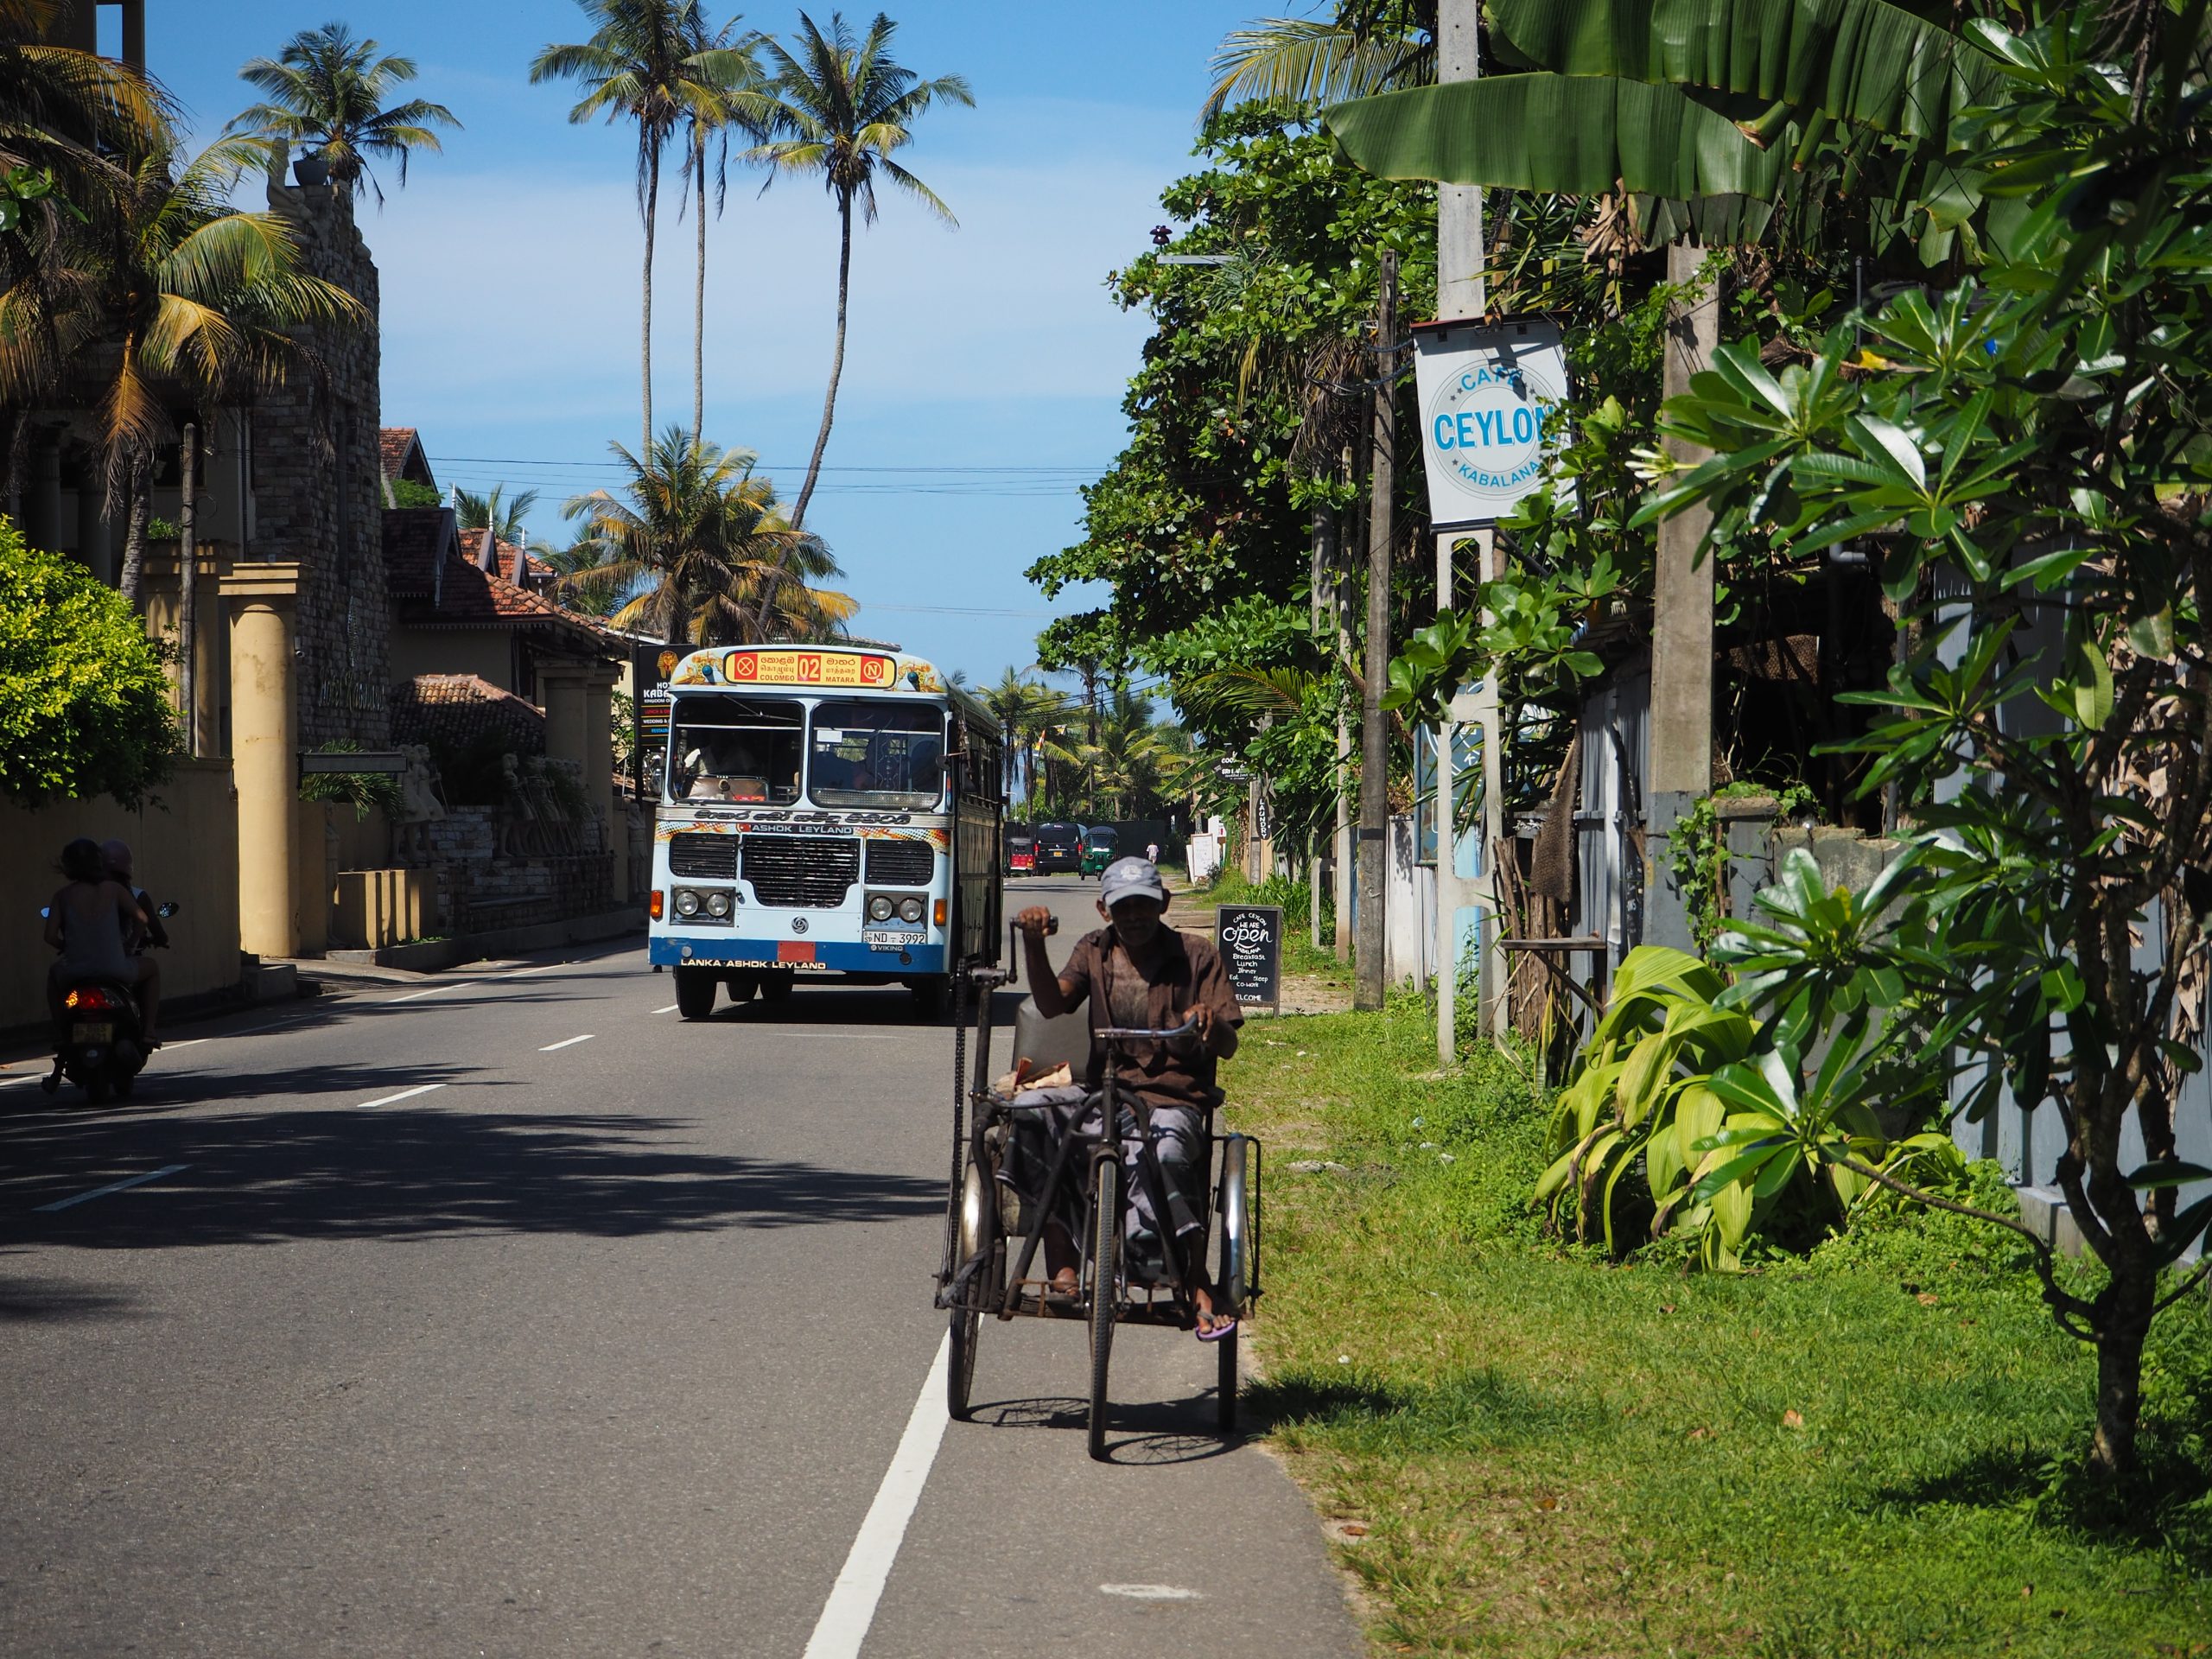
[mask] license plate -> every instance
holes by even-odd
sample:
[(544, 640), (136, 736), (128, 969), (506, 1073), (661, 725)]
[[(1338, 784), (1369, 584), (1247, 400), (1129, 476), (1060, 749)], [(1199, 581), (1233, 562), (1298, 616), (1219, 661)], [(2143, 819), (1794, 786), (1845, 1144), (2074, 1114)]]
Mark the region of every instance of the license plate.
[(72, 1028), (72, 1041), (79, 1045), (113, 1042), (114, 1037), (114, 1025), (109, 1022), (94, 1023), (75, 1023)]
[(862, 938), (865, 944), (878, 948), (898, 948), (925, 944), (928, 938), (925, 930), (863, 929)]

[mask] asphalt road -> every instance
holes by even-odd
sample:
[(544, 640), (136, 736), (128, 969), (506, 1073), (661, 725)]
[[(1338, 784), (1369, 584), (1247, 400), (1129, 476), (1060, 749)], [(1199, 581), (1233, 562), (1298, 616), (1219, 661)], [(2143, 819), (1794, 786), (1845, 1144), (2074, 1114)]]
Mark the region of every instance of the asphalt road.
[[(985, 1325), (973, 1423), (946, 1424), (938, 1371), (946, 1321), (930, 1305), (948, 1157), (952, 1031), (914, 1024), (903, 991), (803, 988), (790, 1001), (679, 1021), (671, 983), (631, 947), (574, 960), (531, 959), (176, 1029), (126, 1107), (55, 1104), (16, 1069), (0, 1074), (0, 1645), (7, 1656), (771, 1656), (1354, 1655), (1359, 1646), (1313, 1515), (1268, 1457), (1211, 1435), (1213, 1354), (1179, 1332), (1128, 1330), (1116, 1344), (1113, 1463), (1084, 1456), (1085, 1338), (1074, 1323)], [(1051, 902), (1065, 917), (1056, 957), (1089, 918), (1093, 884), (1047, 879), (1014, 885), (1014, 902)]]

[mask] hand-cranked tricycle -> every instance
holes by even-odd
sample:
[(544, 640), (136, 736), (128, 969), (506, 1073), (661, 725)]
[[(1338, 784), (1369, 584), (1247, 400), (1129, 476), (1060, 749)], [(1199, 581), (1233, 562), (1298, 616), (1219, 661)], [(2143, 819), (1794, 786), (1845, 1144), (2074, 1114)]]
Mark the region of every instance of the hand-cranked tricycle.
[[(1026, 1316), (1081, 1321), (1090, 1336), (1089, 1452), (1104, 1459), (1109, 1359), (1116, 1324), (1198, 1328), (1193, 1284), (1203, 1282), (1210, 1242), (1218, 1245), (1211, 1294), (1215, 1315), (1244, 1319), (1259, 1296), (1260, 1144), (1248, 1135), (1216, 1133), (1209, 1109), (1195, 1147), (1182, 1146), (1173, 1182), (1160, 1156), (1162, 1133), (1142, 1096), (1119, 1077), (1130, 1045), (1183, 1038), (1191, 1029), (1105, 1028), (1096, 1033), (1104, 1058), (1099, 1087), (1005, 1090), (989, 1085), (993, 994), (1011, 976), (992, 969), (975, 973), (963, 997), (975, 1000), (972, 1076), (965, 1065), (966, 1018), (957, 1042), (952, 1167), (937, 1304), (950, 1313), (948, 1409), (957, 1421), (967, 1418), (982, 1321)], [(1027, 1002), (1016, 1024), (1016, 1077), (1043, 1063), (1065, 1059), (1077, 1079), (1085, 1076), (1091, 1032), (1081, 1011), (1046, 1021)], [(1072, 1287), (1031, 1274), (1047, 1227), (1057, 1223), (1070, 1232), (1080, 1255)], [(1237, 1335), (1234, 1329), (1217, 1339), (1217, 1425), (1224, 1435), (1235, 1432), (1238, 1381)], [(1195, 1211), (1197, 1225), (1179, 1230), (1167, 1219)]]

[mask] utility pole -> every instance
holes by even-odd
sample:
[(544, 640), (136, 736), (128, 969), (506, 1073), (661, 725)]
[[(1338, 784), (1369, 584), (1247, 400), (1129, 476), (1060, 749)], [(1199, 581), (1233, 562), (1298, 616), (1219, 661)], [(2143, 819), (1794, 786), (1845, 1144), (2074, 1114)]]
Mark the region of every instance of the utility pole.
[[(1343, 696), (1337, 697), (1336, 745), (1336, 782), (1332, 861), (1337, 912), (1332, 944), (1338, 961), (1347, 963), (1351, 961), (1356, 876), (1349, 772), (1351, 738)], [(1335, 662), (1348, 667), (1355, 658), (1347, 606), (1347, 573), (1340, 558), (1332, 562), (1331, 572), (1331, 605), (1337, 637)], [(1352, 450), (1348, 444), (1342, 452), (1343, 475), (1348, 483), (1357, 480)]]
[[(1459, 721), (1471, 714), (1481, 733), (1484, 772), (1484, 820), (1479, 833), (1478, 868), (1491, 878), (1476, 897), (1484, 912), (1478, 995), (1486, 1017), (1494, 997), (1491, 967), (1497, 918), (1493, 862), (1497, 843), (1489, 820), (1503, 806), (1495, 777), (1501, 747), (1495, 676), (1488, 676), (1467, 708), (1458, 696), (1437, 729), (1434, 814), (1437, 829), (1437, 1048), (1440, 1065), (1456, 1061), (1462, 885), (1458, 870), (1455, 765)], [(1481, 188), (1445, 183), (1438, 186), (1438, 321), (1479, 318), (1487, 311)], [(1440, 0), (1437, 22), (1438, 73), (1440, 83), (1478, 79), (1479, 0)], [(1436, 537), (1437, 604), (1440, 614), (1454, 605), (1454, 549), (1464, 537), (1447, 533)], [(1476, 531), (1479, 582), (1495, 576), (1495, 531), (1486, 525)]]
[(1388, 818), (1386, 735), (1381, 702), (1389, 660), (1389, 578), (1395, 506), (1395, 372), (1397, 340), (1397, 255), (1388, 249), (1380, 253), (1375, 382), (1370, 438), (1372, 454), (1368, 544), (1367, 629), (1363, 702), (1357, 870), (1358, 907), (1355, 1007), (1378, 1011), (1383, 1005), (1386, 989), (1385, 925)]
[(197, 424), (188, 423), (184, 427), (180, 448), (181, 482), (178, 623), (181, 653), (178, 684), (187, 758), (201, 757), (198, 715), (197, 647), (196, 466), (199, 452)]
[[(1688, 896), (1673, 887), (1669, 853), (1676, 824), (1712, 787), (1714, 565), (1706, 545), (1711, 512), (1700, 504), (1661, 522), (1656, 562), (1645, 847), (1646, 943), (1693, 950)], [(1709, 277), (1700, 286), (1707, 249), (1679, 241), (1668, 248), (1668, 279), (1679, 296), (1668, 320), (1662, 369), (1662, 396), (1670, 398), (1687, 392), (1691, 377), (1707, 366), (1718, 340), (1718, 294)], [(1694, 467), (1711, 452), (1668, 436), (1664, 446), (1681, 467)]]
[[(1309, 570), (1309, 626), (1318, 653), (1326, 650), (1329, 633), (1335, 628), (1333, 586), (1335, 557), (1333, 511), (1325, 501), (1316, 501), (1312, 515), (1312, 547)], [(1309, 831), (1307, 868), (1310, 944), (1317, 954), (1322, 947), (1323, 862), (1321, 837), (1318, 829)], [(1332, 874), (1339, 887), (1344, 876), (1340, 866)], [(1339, 793), (1338, 810), (1343, 810)]]

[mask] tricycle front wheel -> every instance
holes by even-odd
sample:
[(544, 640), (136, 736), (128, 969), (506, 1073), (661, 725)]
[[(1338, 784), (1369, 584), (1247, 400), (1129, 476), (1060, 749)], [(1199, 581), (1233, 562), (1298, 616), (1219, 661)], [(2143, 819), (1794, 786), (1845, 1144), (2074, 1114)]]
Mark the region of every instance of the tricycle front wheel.
[(1122, 1222), (1118, 1164), (1109, 1154), (1097, 1161), (1091, 1255), (1092, 1262), (1090, 1317), (1091, 1371), (1088, 1432), (1089, 1454), (1095, 1460), (1106, 1460), (1105, 1433), (1110, 1353), (1118, 1297), (1118, 1259)]

